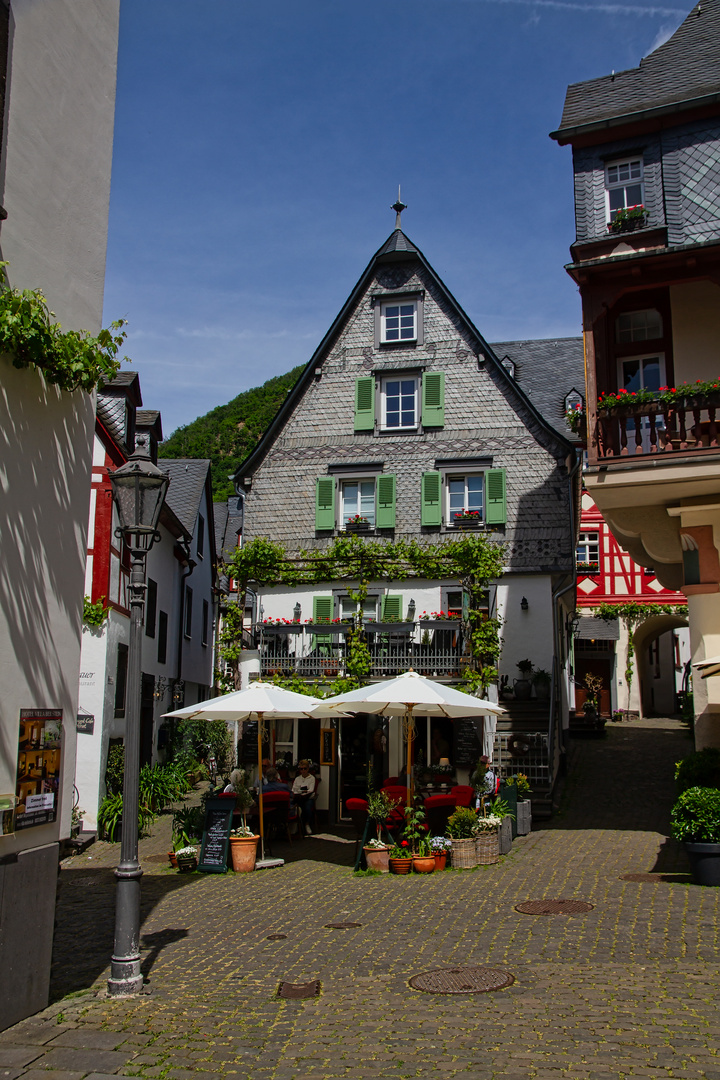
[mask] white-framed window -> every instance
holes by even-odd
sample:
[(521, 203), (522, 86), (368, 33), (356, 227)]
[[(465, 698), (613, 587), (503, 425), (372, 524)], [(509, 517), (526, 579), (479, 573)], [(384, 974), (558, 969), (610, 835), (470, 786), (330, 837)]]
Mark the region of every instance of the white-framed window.
[(382, 302), (381, 311), (380, 339), (381, 343), (410, 342), (416, 341), (418, 336), (418, 306), (416, 300)]
[(594, 531), (582, 531), (579, 535), (579, 539), (576, 551), (576, 563), (578, 567), (583, 566), (592, 566), (599, 567), (599, 533)]
[[(347, 595), (340, 595), (338, 602), (338, 614), (341, 619), (350, 619), (355, 618), (358, 608), (357, 602)], [(378, 605), (378, 596), (367, 596), (362, 605), (363, 616), (368, 619), (377, 619)]]
[(623, 313), (617, 317), (616, 324), (616, 342), (621, 343), (634, 342), (657, 339), (663, 337), (663, 323), (661, 313), (655, 309), (645, 309)]
[(375, 478), (367, 479), (341, 481), (340, 489), (341, 499), (341, 519), (344, 526), (352, 519), (364, 518), (369, 526), (374, 526), (376, 522), (375, 513)]
[(414, 376), (393, 376), (384, 378), (381, 385), (381, 426), (383, 430), (400, 430), (418, 428), (418, 378)]
[(616, 161), (606, 164), (605, 175), (607, 202), (607, 215), (608, 221), (612, 221), (618, 210), (642, 204), (644, 200), (643, 189), (643, 162), (642, 157), (634, 157)]
[(630, 393), (640, 390), (659, 391), (661, 386), (665, 384), (665, 364), (663, 355), (651, 355), (623, 358), (619, 358), (619, 374), (621, 387)]
[(457, 520), (465, 520), (477, 516), (478, 521), (484, 520), (484, 473), (465, 473), (463, 474), (447, 474), (446, 479), (447, 521), (449, 525), (455, 524)]

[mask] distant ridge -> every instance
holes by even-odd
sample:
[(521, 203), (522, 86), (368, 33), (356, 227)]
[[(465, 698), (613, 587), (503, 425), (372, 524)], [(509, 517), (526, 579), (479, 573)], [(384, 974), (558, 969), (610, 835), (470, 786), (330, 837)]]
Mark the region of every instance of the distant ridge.
[(221, 502), (231, 497), (235, 491), (228, 476), (257, 443), (287, 395), (297, 381), (303, 369), (302, 364), (283, 375), (270, 379), (261, 386), (244, 392), (225, 405), (219, 406), (192, 422), (177, 429), (159, 448), (160, 458), (203, 458), (212, 461), (212, 478), (214, 499)]

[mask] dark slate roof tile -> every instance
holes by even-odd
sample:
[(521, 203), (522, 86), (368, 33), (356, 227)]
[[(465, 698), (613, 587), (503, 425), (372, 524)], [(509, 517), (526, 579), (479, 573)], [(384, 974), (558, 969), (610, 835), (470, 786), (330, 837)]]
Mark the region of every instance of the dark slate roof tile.
[(158, 459), (158, 467), (170, 477), (170, 483), (166, 497), (166, 501), (190, 535), (194, 534), (199, 509), (211, 463), (208, 459)]
[(720, 0), (703, 0), (692, 11), (668, 41), (640, 61), (639, 67), (568, 86), (559, 135), (564, 130), (720, 93)]
[(492, 343), (491, 347), (500, 361), (507, 357), (515, 363), (515, 380), (547, 423), (566, 439), (573, 442), (579, 441), (568, 428), (565, 421), (565, 397), (574, 389), (585, 397), (584, 351), (582, 337), (572, 338), (524, 340)]
[(376, 257), (396, 252), (413, 253), (417, 253), (418, 249), (411, 242), (401, 229), (396, 229), (377, 253)]

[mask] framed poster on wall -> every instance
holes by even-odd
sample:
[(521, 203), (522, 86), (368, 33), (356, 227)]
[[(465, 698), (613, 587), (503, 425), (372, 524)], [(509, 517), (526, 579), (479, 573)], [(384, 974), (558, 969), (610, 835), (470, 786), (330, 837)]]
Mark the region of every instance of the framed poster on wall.
[(334, 766), (336, 762), (336, 730), (331, 728), (321, 729), (320, 736), (320, 765)]
[(62, 709), (21, 709), (20, 714), (16, 798), (15, 830), (19, 831), (26, 828), (53, 822), (57, 819), (59, 793), (62, 727)]

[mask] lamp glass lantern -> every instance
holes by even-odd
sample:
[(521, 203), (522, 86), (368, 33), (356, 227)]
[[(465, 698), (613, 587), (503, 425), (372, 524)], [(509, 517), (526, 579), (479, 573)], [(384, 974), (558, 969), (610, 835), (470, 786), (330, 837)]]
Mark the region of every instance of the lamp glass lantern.
[(149, 550), (155, 538), (157, 526), (169, 479), (151, 460), (138, 436), (138, 447), (126, 463), (110, 475), (111, 482), (119, 519), (119, 527), (128, 546), (134, 550)]

